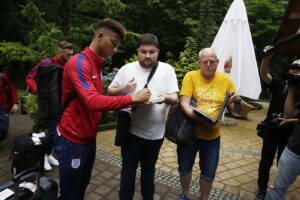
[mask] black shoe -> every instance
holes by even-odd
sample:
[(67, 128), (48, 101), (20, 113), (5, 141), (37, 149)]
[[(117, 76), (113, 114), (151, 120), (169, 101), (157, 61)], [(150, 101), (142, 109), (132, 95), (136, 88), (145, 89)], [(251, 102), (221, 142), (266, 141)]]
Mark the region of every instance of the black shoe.
[(258, 192), (256, 196), (255, 200), (264, 200), (266, 195), (266, 191), (262, 191), (264, 192)]

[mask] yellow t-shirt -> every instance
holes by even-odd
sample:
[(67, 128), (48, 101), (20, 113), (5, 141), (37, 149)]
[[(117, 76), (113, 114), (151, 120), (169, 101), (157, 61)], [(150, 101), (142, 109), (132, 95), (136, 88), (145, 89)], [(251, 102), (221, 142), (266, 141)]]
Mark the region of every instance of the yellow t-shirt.
[[(180, 94), (191, 98), (195, 100), (195, 107), (209, 115), (213, 118), (216, 118), (218, 114), (222, 104), (228, 91), (235, 92), (235, 89), (232, 81), (230, 77), (220, 72), (216, 72), (214, 78), (211, 80), (206, 80), (201, 74), (200, 70), (196, 70), (187, 73), (184, 77)], [(197, 138), (207, 140), (212, 140), (220, 136), (220, 122), (209, 128), (197, 122), (196, 128)]]

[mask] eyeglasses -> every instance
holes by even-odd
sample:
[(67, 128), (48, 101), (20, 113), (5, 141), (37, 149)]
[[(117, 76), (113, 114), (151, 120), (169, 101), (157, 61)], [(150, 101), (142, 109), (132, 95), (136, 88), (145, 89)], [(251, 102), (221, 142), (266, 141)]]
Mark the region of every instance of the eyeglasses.
[(206, 65), (211, 64), (212, 65), (217, 63), (217, 60), (204, 60), (206, 61), (202, 61), (200, 62)]

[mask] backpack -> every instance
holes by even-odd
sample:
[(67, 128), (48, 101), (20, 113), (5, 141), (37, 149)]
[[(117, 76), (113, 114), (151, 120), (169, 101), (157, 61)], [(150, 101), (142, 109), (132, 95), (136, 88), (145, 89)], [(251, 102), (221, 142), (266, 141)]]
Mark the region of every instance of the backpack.
[(38, 122), (41, 126), (45, 125), (49, 122), (54, 121), (60, 121), (62, 114), (64, 110), (78, 94), (75, 92), (69, 97), (63, 105), (61, 100), (62, 98), (62, 81), (63, 71), (64, 67), (57, 65), (53, 63), (54, 62), (53, 58), (50, 58), (52, 61), (52, 64), (46, 65), (42, 65), (38, 66), (37, 73), (36, 84), (37, 82), (38, 104)]
[(12, 99), (11, 94), (8, 87), (7, 82), (3, 75), (5, 73), (0, 72), (0, 79), (2, 80), (4, 87), (5, 92), (7, 97), (8, 110), (11, 110), (12, 106), (13, 108), (14, 103)]
[(46, 65), (42, 65), (38, 66), (37, 73), (36, 84), (37, 82), (38, 104), (38, 120), (42, 123), (47, 123), (50, 121), (59, 121), (61, 113), (62, 113), (61, 106), (62, 81), (63, 67), (53, 63), (53, 58), (51, 58), (53, 64)]

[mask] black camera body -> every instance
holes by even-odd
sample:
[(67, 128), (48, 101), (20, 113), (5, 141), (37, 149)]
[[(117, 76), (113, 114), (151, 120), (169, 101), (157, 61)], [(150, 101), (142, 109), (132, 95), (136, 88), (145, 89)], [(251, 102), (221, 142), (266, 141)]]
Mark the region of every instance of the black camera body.
[(262, 121), (258, 124), (256, 128), (257, 132), (257, 135), (262, 138), (263, 138), (267, 135), (272, 134), (274, 129), (277, 129), (281, 121), (277, 118), (281, 118), (283, 117), (283, 113), (273, 113), (269, 119), (267, 120)]
[(294, 85), (300, 83), (300, 75), (293, 74), (289, 73), (287, 73), (283, 75), (283, 78), (285, 81), (286, 79), (289, 85)]
[(277, 127), (281, 121), (282, 120), (277, 119), (279, 118), (283, 118), (283, 113), (273, 113), (271, 116), (270, 123), (272, 126)]
[(275, 51), (274, 47), (269, 47), (271, 48), (267, 48), (263, 49), (262, 56), (264, 57), (268, 56), (273, 53), (274, 53), (274, 49)]

